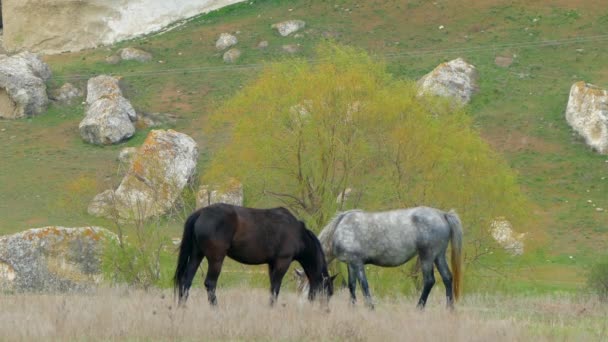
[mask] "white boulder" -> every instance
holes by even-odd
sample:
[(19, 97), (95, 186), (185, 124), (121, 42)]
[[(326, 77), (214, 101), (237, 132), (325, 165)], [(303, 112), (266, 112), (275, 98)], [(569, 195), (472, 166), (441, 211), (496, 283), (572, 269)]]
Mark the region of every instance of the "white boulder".
[(577, 133), (584, 137), (587, 144), (601, 154), (608, 154), (608, 90), (580, 81), (572, 85), (567, 106), (565, 115), (568, 123)]
[(432, 94), (440, 96), (454, 98), (458, 103), (465, 104), (470, 102), (472, 95), (476, 93), (478, 89), (477, 79), (478, 75), (476, 68), (462, 59), (457, 57), (457, 59), (441, 64), (432, 71), (421, 78), (418, 83), (420, 89), (418, 94)]

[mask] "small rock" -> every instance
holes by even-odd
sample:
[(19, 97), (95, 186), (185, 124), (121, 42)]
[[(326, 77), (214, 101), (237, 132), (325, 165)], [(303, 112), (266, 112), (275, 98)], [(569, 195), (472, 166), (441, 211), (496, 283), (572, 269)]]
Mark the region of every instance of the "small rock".
[(55, 96), (55, 100), (61, 103), (66, 104), (71, 104), (72, 100), (79, 97), (83, 97), (83, 92), (77, 87), (70, 83), (66, 83), (56, 91)]
[(218, 39), (217, 40), (215, 45), (217, 50), (223, 50), (237, 44), (238, 43), (238, 39), (234, 35), (227, 33), (221, 33)]
[(115, 65), (116, 64), (120, 63), (121, 59), (120, 56), (116, 55), (113, 55), (106, 57), (105, 61), (109, 64)]
[(265, 41), (260, 41), (257, 46), (257, 48), (262, 49), (264, 49), (268, 47), (269, 45), (268, 41), (264, 40)]
[(239, 49), (233, 48), (224, 53), (223, 58), (224, 62), (228, 63), (232, 63), (236, 62), (241, 55), (241, 51)]
[(152, 60), (152, 55), (150, 53), (136, 48), (128, 47), (120, 50), (120, 58), (123, 60), (132, 60), (140, 62), (147, 62), (151, 60)]
[(294, 44), (286, 44), (288, 45), (283, 45), (282, 48), (283, 51), (288, 53), (293, 54), (297, 53), (299, 50), (300, 49), (298, 45)]
[(306, 23), (304, 21), (300, 20), (288, 20), (286, 21), (280, 22), (272, 25), (271, 28), (273, 28), (277, 29), (277, 30), (281, 36), (287, 36), (305, 27)]

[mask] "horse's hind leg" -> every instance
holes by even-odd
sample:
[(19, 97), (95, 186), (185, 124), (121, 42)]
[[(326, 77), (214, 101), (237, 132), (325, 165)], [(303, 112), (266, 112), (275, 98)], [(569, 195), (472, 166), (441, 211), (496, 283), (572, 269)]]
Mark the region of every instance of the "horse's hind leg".
[(365, 268), (363, 264), (359, 264), (357, 265), (353, 265), (353, 268), (355, 268), (357, 277), (361, 285), (363, 293), (365, 298), (366, 304), (369, 308), (373, 310), (374, 306), (369, 289), (369, 287), (365, 272)]
[(179, 290), (179, 299), (178, 304), (183, 305), (186, 301), (188, 297), (190, 288), (192, 284), (193, 279), (199, 266), (203, 259), (203, 254), (201, 253), (194, 252), (190, 259), (189, 259), (186, 271), (182, 279), (181, 286)]
[(449, 269), (445, 254), (445, 252), (435, 259), (435, 263), (440, 274), (442, 278), (446, 291), (447, 304), (448, 308), (453, 309), (453, 296), (452, 279), (452, 275)]
[(358, 271), (356, 267), (351, 264), (348, 264), (348, 287), (350, 292), (351, 298), (351, 303), (354, 304), (356, 303), (356, 291), (357, 271)]
[(421, 267), (423, 275), (423, 290), (417, 306), (421, 309), (425, 306), (427, 299), (434, 284), (435, 280), (433, 270), (433, 261), (429, 259), (423, 259), (421, 255), (420, 259), (421, 263)]
[(217, 305), (217, 301), (215, 292), (217, 283), (221, 270), (225, 254), (224, 255), (212, 257), (207, 256), (208, 264), (208, 271), (204, 283), (207, 291), (209, 303), (214, 306)]

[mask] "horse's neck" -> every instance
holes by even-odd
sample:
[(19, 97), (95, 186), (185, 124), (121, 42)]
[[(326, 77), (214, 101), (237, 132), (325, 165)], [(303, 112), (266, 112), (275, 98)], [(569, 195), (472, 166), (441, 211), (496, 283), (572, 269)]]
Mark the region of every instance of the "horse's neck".
[(323, 262), (324, 258), (322, 253), (319, 249), (319, 245), (309, 236), (307, 236), (305, 246), (298, 260), (308, 275), (313, 276), (318, 276), (322, 272)]

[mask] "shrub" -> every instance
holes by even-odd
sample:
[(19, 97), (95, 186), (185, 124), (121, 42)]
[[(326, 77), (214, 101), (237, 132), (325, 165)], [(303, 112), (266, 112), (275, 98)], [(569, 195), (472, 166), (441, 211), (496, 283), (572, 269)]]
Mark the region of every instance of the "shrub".
[(604, 256), (600, 261), (593, 265), (590, 270), (587, 281), (588, 286), (590, 290), (599, 296), (602, 301), (608, 301), (608, 256)]

